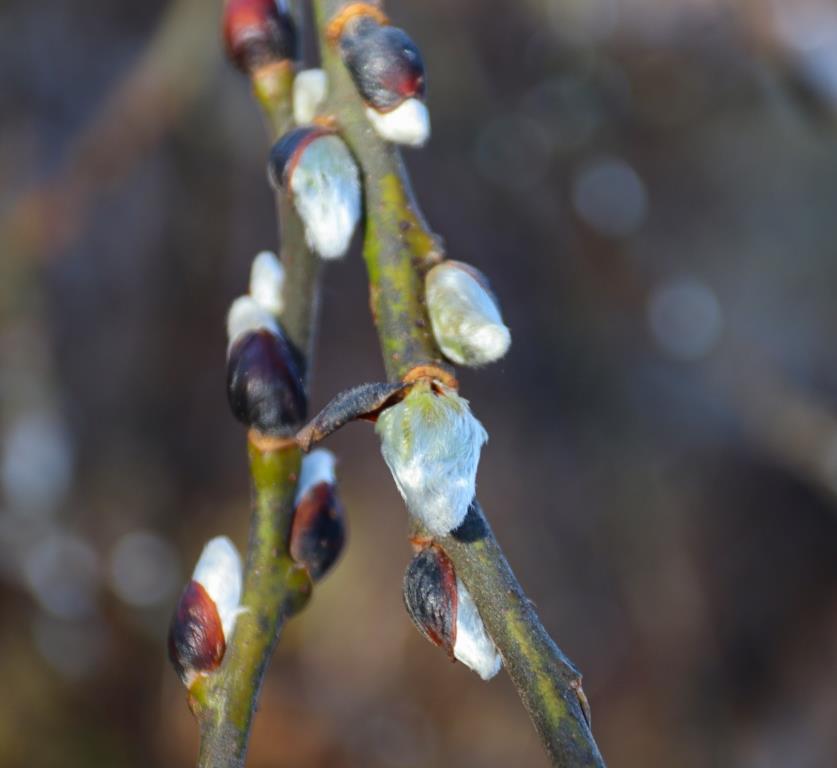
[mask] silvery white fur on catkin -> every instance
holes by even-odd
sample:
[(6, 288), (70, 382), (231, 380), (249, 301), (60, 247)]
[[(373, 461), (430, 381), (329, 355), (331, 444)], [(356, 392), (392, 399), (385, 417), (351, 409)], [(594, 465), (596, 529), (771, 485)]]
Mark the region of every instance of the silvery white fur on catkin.
[(295, 500), (295, 506), (299, 504), (303, 496), (314, 486), (324, 482), (333, 485), (335, 481), (335, 457), (331, 451), (324, 449), (315, 449), (303, 458), (301, 470)]
[(417, 385), (403, 401), (385, 410), (378, 419), (375, 429), (382, 441), (382, 453), (410, 513), (420, 520), (433, 535), (443, 536), (461, 524), (475, 495), (476, 474), (482, 445), (487, 441), (487, 433), (470, 411), (468, 403), (452, 390), (440, 386), (444, 394), (435, 394), (429, 388)]
[(304, 125), (312, 122), (319, 107), (325, 99), (327, 91), (327, 75), (323, 69), (308, 69), (299, 72), (294, 79), (293, 90), (293, 105), (294, 119), (297, 125)]
[(227, 317), (228, 350), (235, 342), (242, 335), (262, 328), (278, 334), (279, 330), (275, 317), (248, 294), (238, 298), (231, 304)]
[(493, 297), (476, 278), (463, 269), (453, 264), (444, 262), (431, 269), (426, 278), (426, 299), (434, 337), (446, 357), (459, 365), (480, 366), (500, 359), (507, 351), (511, 342), (510, 330), (504, 325), (499, 309)]
[(291, 176), (290, 184), (295, 206), (304, 224), (308, 245), (324, 259), (340, 258), (345, 254), (360, 216), (361, 204), (361, 194), (357, 165), (340, 137), (329, 135), (314, 139), (304, 148)]
[(275, 316), (280, 315), (284, 307), (284, 300), (283, 293), (285, 281), (285, 269), (275, 254), (270, 251), (261, 251), (254, 259), (251, 266), (249, 292), (251, 297), (262, 307)]
[(219, 536), (209, 541), (204, 548), (195, 567), (192, 578), (201, 584), (215, 604), (223, 627), (225, 638), (229, 640), (237, 618), (241, 611), (240, 605), (243, 575), (242, 563), (238, 551), (230, 539), (225, 536)]
[(376, 132), (387, 141), (413, 147), (422, 147), (428, 140), (431, 132), (429, 111), (424, 103), (416, 98), (409, 98), (394, 109), (388, 112), (379, 112), (371, 107), (366, 107), (366, 114)]
[(502, 665), (502, 660), (492, 640), (486, 630), (473, 599), (461, 580), (457, 577), (457, 614), (456, 637), (454, 648), (454, 656), (485, 680), (493, 678), (499, 671)]

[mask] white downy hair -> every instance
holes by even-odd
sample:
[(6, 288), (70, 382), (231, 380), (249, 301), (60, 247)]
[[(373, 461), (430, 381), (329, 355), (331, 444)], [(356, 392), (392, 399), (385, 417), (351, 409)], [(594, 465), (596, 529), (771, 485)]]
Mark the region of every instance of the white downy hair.
[(502, 667), (502, 659), (486, 630), (473, 599), (461, 580), (457, 576), (457, 601), (456, 640), (454, 646), (454, 656), (486, 681), (494, 677)]
[(381, 448), (384, 459), (409, 510), (433, 535), (444, 536), (463, 522), (475, 493), (476, 474), (482, 445), (487, 441), (487, 433), (478, 420), (472, 415), (467, 402), (454, 391), (437, 382), (433, 385), (440, 390), (440, 394), (435, 393), (429, 384), (417, 384), (405, 399), (384, 411), (378, 418), (376, 430), (382, 441)]
[(327, 75), (324, 70), (315, 68), (301, 71), (295, 76), (293, 86), (293, 105), (294, 121), (300, 126), (311, 123), (316, 115), (318, 109), (325, 99), (327, 93), (328, 81)]
[(228, 642), (238, 616), (242, 611), (240, 605), (243, 577), (242, 561), (235, 546), (227, 536), (219, 536), (206, 543), (193, 572), (192, 579), (201, 585), (215, 604), (222, 623), (225, 638)]
[(442, 262), (428, 272), (425, 283), (427, 307), (434, 336), (443, 354), (450, 360), (458, 364), (476, 367), (498, 360), (507, 352), (511, 342), (510, 330), (504, 325), (497, 303), (491, 293), (470, 270), (469, 266), (454, 262)]
[(414, 97), (405, 100), (393, 110), (386, 112), (380, 112), (371, 107), (366, 107), (366, 114), (377, 133), (386, 140), (395, 143), (418, 148), (424, 145), (430, 137), (431, 129), (429, 112), (427, 106), (420, 100)]
[(323, 482), (333, 485), (335, 481), (335, 468), (336, 462), (334, 454), (326, 449), (315, 449), (303, 458), (301, 470), (295, 500), (295, 506), (299, 504), (306, 493), (313, 487)]
[(249, 293), (256, 303), (275, 316), (279, 316), (284, 309), (284, 298), (283, 294), (286, 275), (285, 270), (275, 253), (268, 251), (261, 251), (253, 260), (250, 273)]
[(296, 209), (304, 224), (308, 245), (324, 259), (336, 259), (345, 255), (360, 216), (361, 208), (361, 194), (358, 169), (352, 156), (342, 140), (334, 135), (325, 135), (315, 139), (305, 146), (291, 174), (289, 183)]
[(227, 319), (228, 351), (241, 335), (260, 329), (265, 329), (277, 334), (279, 333), (279, 327), (274, 316), (249, 295), (239, 297), (233, 301), (228, 312)]

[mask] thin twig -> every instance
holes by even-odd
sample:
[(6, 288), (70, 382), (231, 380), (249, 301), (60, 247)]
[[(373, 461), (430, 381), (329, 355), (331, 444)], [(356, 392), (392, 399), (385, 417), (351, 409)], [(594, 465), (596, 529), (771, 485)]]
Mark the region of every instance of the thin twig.
[(295, 490), (300, 466), (300, 453), (298, 449), (263, 450), (250, 443), (250, 462), (252, 481), (252, 514), (242, 603), (245, 611), (239, 618), (221, 668), (215, 673), (200, 679), (191, 690), (193, 709), (200, 723), (201, 743), (198, 765), (202, 768), (239, 768), (244, 765), (251, 725), (267, 665), (286, 619), (304, 606), (310, 591), (310, 580), (304, 568), (296, 564), (287, 553)]
[[(306, 569), (295, 564), (288, 552), (295, 493), (301, 465), (301, 449), (292, 441), (265, 440), (251, 430), (249, 448), (252, 494), (251, 525), (242, 602), (246, 612), (239, 618), (220, 670), (204, 679), (192, 691), (192, 705), (201, 726), (200, 768), (239, 768), (244, 765), (253, 715), (256, 710), (264, 674), (286, 619), (305, 606), (312, 586)], [(282, 318), (283, 328), (304, 362), (309, 360), (317, 303), (319, 260), (306, 245), (302, 224), (284, 192), (277, 192), (277, 211), (281, 222), (280, 254), (286, 270), (285, 303)], [(271, 137), (277, 138), (292, 126), (291, 93), (294, 74), (292, 62), (272, 64), (252, 75), (255, 96), (263, 109)]]
[[(449, 370), (432, 336), (424, 304), (423, 278), (425, 271), (443, 257), (440, 242), (427, 225), (413, 197), (409, 181), (397, 149), (380, 139), (370, 127), (360, 100), (339, 55), (324, 33), (329, 21), (345, 3), (340, 0), (315, 0), (316, 19), (320, 34), (323, 65), (329, 75), (329, 99), (324, 111), (334, 119), (361, 166), (364, 183), (366, 222), (364, 253), (370, 284), (370, 301), (389, 379), (396, 382), (418, 367), (430, 366)], [(554, 765), (569, 768), (605, 765), (590, 730), (589, 711), (578, 671), (549, 636), (513, 574), (477, 503), (473, 505), (465, 526), (440, 542), (471, 594)]]

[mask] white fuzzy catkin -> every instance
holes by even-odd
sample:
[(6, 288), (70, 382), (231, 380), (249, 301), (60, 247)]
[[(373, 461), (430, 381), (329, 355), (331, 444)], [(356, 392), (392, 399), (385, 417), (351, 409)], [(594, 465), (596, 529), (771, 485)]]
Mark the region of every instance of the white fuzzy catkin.
[(238, 298), (231, 304), (227, 317), (228, 351), (241, 335), (262, 328), (278, 334), (279, 330), (275, 317), (248, 294)]
[(304, 223), (307, 243), (324, 259), (336, 259), (345, 255), (360, 216), (361, 208), (361, 193), (357, 166), (345, 144), (339, 137), (331, 135), (317, 137), (301, 150), (301, 154), (291, 174), (290, 187), (296, 209)]
[(427, 273), (425, 285), (427, 306), (434, 336), (441, 350), (446, 357), (457, 364), (477, 367), (500, 359), (508, 351), (511, 341), (509, 329), (505, 326), (495, 299), (469, 267), (458, 262), (442, 262)]
[(192, 579), (200, 583), (215, 604), (222, 623), (225, 638), (228, 642), (237, 619), (241, 612), (240, 603), (242, 590), (243, 572), (242, 564), (238, 551), (230, 539), (225, 536), (220, 536), (208, 541), (199, 558), (193, 573)]
[(429, 385), (417, 384), (406, 398), (399, 403), (386, 409), (378, 418), (376, 430), (382, 441), (382, 453), (409, 511), (434, 535), (443, 536), (462, 524), (475, 493), (476, 474), (482, 445), (487, 441), (487, 432), (471, 413), (467, 402), (454, 391), (435, 383), (441, 394), (435, 393)]
[(318, 109), (325, 99), (327, 92), (328, 80), (324, 69), (308, 69), (299, 72), (294, 79), (293, 90), (293, 105), (294, 119), (297, 125), (305, 125), (311, 123), (316, 115)]
[(366, 107), (366, 114), (376, 132), (383, 138), (388, 141), (417, 148), (423, 146), (429, 140), (431, 129), (429, 112), (427, 106), (417, 98), (408, 98), (393, 110), (386, 112), (380, 112), (371, 107)]
[(275, 253), (268, 251), (262, 251), (253, 259), (250, 275), (249, 293), (256, 303), (275, 316), (279, 316), (284, 309), (284, 300), (283, 293), (285, 281), (285, 270)]
[(454, 656), (485, 680), (493, 678), (499, 671), (502, 665), (502, 659), (486, 630), (473, 599), (461, 580), (457, 576), (457, 603), (456, 640), (454, 646)]
[(323, 482), (333, 485), (335, 481), (335, 469), (336, 461), (332, 452), (325, 449), (315, 449), (303, 458), (299, 481), (298, 480), (295, 502), (295, 506), (299, 504), (305, 494), (313, 487)]

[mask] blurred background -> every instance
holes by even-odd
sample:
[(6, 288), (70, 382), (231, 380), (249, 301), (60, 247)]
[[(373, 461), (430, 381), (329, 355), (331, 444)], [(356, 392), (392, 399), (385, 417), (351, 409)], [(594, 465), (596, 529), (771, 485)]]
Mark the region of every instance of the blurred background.
[[(391, 1), (389, 11), (425, 51), (434, 137), (424, 152), (407, 154), (418, 197), (452, 257), (474, 263), (492, 278), (515, 342), (507, 359), (480, 372), (462, 372), (462, 390), (491, 434), (479, 476), (480, 497), (516, 572), (553, 636), (582, 669), (600, 747), (611, 766), (817, 767), (837, 765), (837, 101), (837, 4), (823, 0), (459, 0)], [(206, 538), (223, 532), (246, 544), (248, 487), (243, 431), (228, 412), (224, 389), (225, 309), (246, 287), (250, 259), (277, 242), (272, 196), (264, 178), (267, 140), (246, 82), (221, 60), (218, 1), (6, 0), (0, 7), (0, 676), (0, 766), (194, 765), (198, 734), (163, 648), (171, 608)], [(405, 514), (369, 427), (355, 424), (331, 439), (350, 522), (350, 547), (304, 613), (287, 625), (264, 689), (248, 765), (309, 768), (546, 767), (547, 760), (506, 676), (484, 683), (419, 637), (402, 608), (401, 577), (409, 557)], [(382, 377), (357, 244), (349, 258), (326, 269), (313, 401), (316, 408), (345, 386)]]

